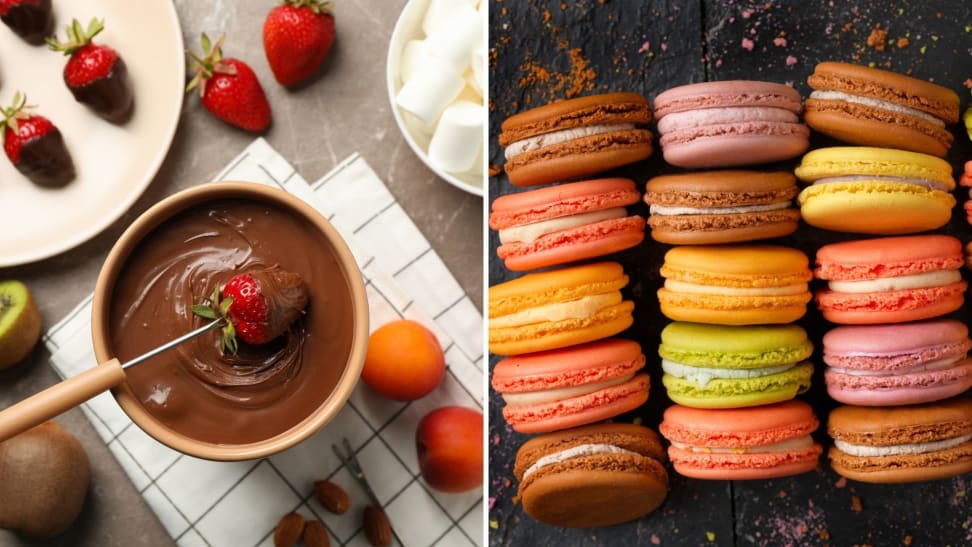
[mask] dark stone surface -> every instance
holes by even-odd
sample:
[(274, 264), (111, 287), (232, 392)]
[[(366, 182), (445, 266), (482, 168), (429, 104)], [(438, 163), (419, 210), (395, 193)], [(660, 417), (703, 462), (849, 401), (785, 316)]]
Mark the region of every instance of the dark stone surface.
[[(652, 99), (661, 91), (682, 84), (706, 80), (751, 79), (792, 83), (806, 97), (806, 78), (819, 60), (842, 60), (886, 68), (936, 82), (959, 92), (964, 110), (970, 97), (963, 84), (972, 72), (972, 3), (918, 3), (811, 1), (750, 4), (731, 0), (676, 3), (595, 0), (559, 2), (492, 0), (490, 20), (490, 163), (502, 167), (502, 150), (496, 142), (502, 120), (511, 114), (557, 99), (606, 91), (636, 91)], [(512, 501), (517, 485), (512, 475), (512, 461), (526, 436), (512, 432), (501, 418), (502, 398), (490, 392), (489, 544), (493, 545), (972, 545), (972, 476), (916, 485), (871, 485), (840, 480), (822, 457), (818, 470), (796, 477), (764, 481), (702, 481), (685, 479), (671, 471), (671, 493), (659, 511), (631, 523), (600, 529), (561, 529), (534, 522)], [(663, 283), (657, 271), (668, 247), (648, 239), (640, 247), (609, 257), (622, 263), (632, 281), (625, 294), (636, 300), (635, 325), (620, 336), (640, 341), (647, 356), (653, 386), (648, 405), (617, 419), (628, 422), (637, 418), (655, 429), (670, 402), (663, 391), (657, 346), (660, 331), (669, 321), (660, 314), (654, 291)], [(818, 369), (810, 392), (803, 396), (814, 408), (823, 424), (834, 405), (825, 392), (819, 355), (820, 339), (829, 326), (813, 308), (801, 322), (818, 347), (813, 359)], [(812, 258), (817, 248), (826, 243), (864, 237), (823, 231), (802, 224), (796, 233), (777, 242), (803, 249)], [(633, 178), (641, 186), (654, 175), (678, 170), (664, 164), (658, 151), (648, 161), (610, 173)], [(957, 189), (953, 220), (942, 230), (968, 243), (972, 238), (961, 204), (967, 199), (965, 189)], [(972, 148), (961, 126), (955, 126), (956, 144), (947, 157), (958, 173), (965, 159), (972, 159)], [(489, 285), (517, 277), (495, 259), (496, 234), (490, 233)], [(501, 173), (490, 178), (491, 197), (516, 191)], [(883, 52), (866, 43), (876, 25), (888, 31)], [(836, 142), (814, 134), (811, 147), (832, 146)], [(951, 315), (969, 323), (971, 305)], [(792, 170), (796, 161), (761, 167)], [(815, 437), (827, 447), (829, 440), (822, 427)], [(641, 203), (631, 209), (647, 217), (647, 206)]]

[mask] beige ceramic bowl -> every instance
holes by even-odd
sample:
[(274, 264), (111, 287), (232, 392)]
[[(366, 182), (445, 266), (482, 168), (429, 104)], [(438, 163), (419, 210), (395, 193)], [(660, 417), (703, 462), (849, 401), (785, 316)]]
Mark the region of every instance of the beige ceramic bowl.
[(304, 440), (328, 422), (342, 409), (357, 383), (363, 366), (368, 337), (368, 308), (366, 295), (360, 272), (347, 245), (331, 224), (310, 206), (286, 192), (255, 183), (237, 182), (217, 182), (202, 185), (180, 192), (158, 203), (136, 219), (115, 244), (108, 256), (97, 280), (92, 309), (92, 332), (96, 356), (100, 364), (116, 357), (111, 353), (109, 319), (113, 287), (128, 257), (144, 237), (163, 222), (194, 205), (217, 199), (242, 199), (262, 201), (301, 217), (317, 228), (331, 245), (320, 252), (333, 252), (348, 284), (343, 289), (349, 291), (353, 313), (352, 340), (349, 353), (343, 361), (344, 369), (332, 392), (322, 396), (323, 402), (309, 415), (290, 429), (262, 441), (237, 445), (216, 444), (200, 441), (175, 432), (163, 425), (144, 409), (128, 385), (124, 383), (111, 391), (120, 405), (137, 425), (161, 443), (186, 454), (206, 459), (227, 461), (260, 458), (282, 451)]

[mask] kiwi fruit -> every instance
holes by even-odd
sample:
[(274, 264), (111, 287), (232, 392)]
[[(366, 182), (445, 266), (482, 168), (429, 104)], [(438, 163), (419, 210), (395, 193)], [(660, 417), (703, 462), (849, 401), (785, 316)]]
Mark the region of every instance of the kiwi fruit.
[(75, 521), (83, 506), (90, 479), (90, 463), (86, 453), (76, 438), (53, 422), (47, 422), (0, 443), (0, 527), (27, 537), (46, 538), (61, 534)]
[(18, 281), (12, 280), (0, 281), (0, 369), (8, 368), (24, 359), (31, 351), (39, 340), (41, 329), (41, 316), (34, 299), (26, 285)]

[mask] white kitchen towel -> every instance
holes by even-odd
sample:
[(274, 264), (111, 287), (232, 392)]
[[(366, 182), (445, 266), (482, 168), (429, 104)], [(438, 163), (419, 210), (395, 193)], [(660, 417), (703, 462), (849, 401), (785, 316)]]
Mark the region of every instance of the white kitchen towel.
[[(178, 545), (221, 547), (271, 546), (273, 528), (280, 517), (292, 510), (325, 523), (334, 545), (368, 545), (362, 529), (361, 512), (368, 503), (366, 494), (332, 452), (331, 445), (347, 437), (402, 542), (408, 546), (442, 545), (446, 546), (481, 545), (483, 532), (482, 489), (462, 494), (446, 494), (430, 489), (420, 477), (414, 440), (417, 423), (429, 410), (449, 404), (483, 409), (483, 317), (366, 161), (355, 153), (314, 184), (309, 184), (262, 138), (255, 141), (213, 179), (218, 180), (244, 180), (279, 186), (310, 203), (331, 221), (348, 242), (362, 270), (368, 294), (372, 330), (389, 321), (404, 317), (418, 320), (434, 329), (445, 351), (448, 370), (442, 385), (430, 395), (408, 404), (382, 399), (361, 383), (337, 417), (314, 436), (288, 451), (257, 461), (226, 463), (197, 459), (172, 450), (149, 437), (128, 418), (108, 392), (82, 405), (82, 409)], [(90, 329), (90, 296), (44, 335), (54, 369), (66, 379), (95, 364)], [(314, 480), (331, 479), (349, 492), (354, 505), (343, 516), (326, 512), (311, 493)]]

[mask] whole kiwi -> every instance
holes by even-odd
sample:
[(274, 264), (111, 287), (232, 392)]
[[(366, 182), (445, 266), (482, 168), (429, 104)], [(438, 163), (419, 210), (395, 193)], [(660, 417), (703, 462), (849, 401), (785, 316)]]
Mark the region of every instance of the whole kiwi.
[(46, 422), (0, 444), (0, 527), (28, 537), (43, 538), (55, 536), (65, 531), (76, 519), (83, 505), (90, 478), (89, 460), (83, 448), (76, 438), (53, 422)]

